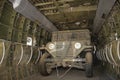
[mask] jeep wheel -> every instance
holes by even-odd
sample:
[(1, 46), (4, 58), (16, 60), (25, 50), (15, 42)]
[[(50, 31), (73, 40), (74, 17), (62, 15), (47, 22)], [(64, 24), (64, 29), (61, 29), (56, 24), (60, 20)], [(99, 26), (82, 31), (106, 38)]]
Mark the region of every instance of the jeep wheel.
[(87, 52), (85, 57), (86, 59), (86, 63), (85, 67), (86, 77), (93, 77), (93, 65), (92, 67), (93, 61), (93, 57), (91, 52)]
[(50, 61), (47, 59), (50, 59), (50, 55), (48, 53), (44, 53), (41, 58), (40, 61), (40, 71), (41, 75), (46, 76), (50, 75), (52, 71), (52, 69), (49, 64), (50, 64)]

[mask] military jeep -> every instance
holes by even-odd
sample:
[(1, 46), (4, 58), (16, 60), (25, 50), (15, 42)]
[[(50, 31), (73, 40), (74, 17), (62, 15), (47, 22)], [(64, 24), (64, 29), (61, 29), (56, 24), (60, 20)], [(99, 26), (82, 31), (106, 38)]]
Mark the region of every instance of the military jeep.
[(72, 67), (80, 69), (84, 69), (87, 77), (92, 77), (93, 75), (92, 65), (93, 61), (92, 56), (92, 51), (91, 38), (89, 30), (86, 29), (82, 30), (77, 30), (61, 31), (57, 31), (52, 33), (52, 41), (48, 43), (46, 43), (48, 44), (44, 47), (39, 48), (42, 50), (45, 50), (45, 54), (44, 52), (40, 60), (40, 70), (41, 74), (45, 76), (50, 75), (50, 72), (51, 74), (53, 68), (59, 67), (63, 66), (61, 67)]

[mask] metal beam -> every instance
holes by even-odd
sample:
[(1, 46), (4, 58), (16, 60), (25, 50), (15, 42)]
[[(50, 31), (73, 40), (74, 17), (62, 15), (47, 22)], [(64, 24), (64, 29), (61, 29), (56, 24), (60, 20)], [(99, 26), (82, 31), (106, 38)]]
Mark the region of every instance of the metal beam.
[[(70, 11), (70, 13), (75, 12), (79, 12), (92, 11), (96, 11), (97, 9), (97, 5), (92, 5), (94, 6), (85, 6), (75, 7), (65, 8), (67, 9), (63, 9), (61, 10), (65, 13), (69, 13)], [(51, 13), (45, 13), (45, 15), (51, 15), (58, 14), (62, 14), (59, 12), (53, 13), (49, 12)]]
[(99, 0), (98, 9), (97, 10), (95, 20), (94, 18), (93, 32), (97, 34), (100, 30), (105, 21), (111, 10), (114, 5), (114, 4), (116, 0)]
[[(55, 0), (53, 0), (54, 4), (60, 13), (62, 17), (63, 15), (64, 20), (67, 21), (68, 20), (65, 14), (64, 13), (63, 9), (59, 6), (59, 3)], [(64, 4), (64, 3), (63, 2), (63, 4)]]
[(52, 2), (47, 2), (43, 3), (39, 3), (35, 4), (35, 6), (39, 6), (50, 5), (54, 3)]
[[(38, 3), (34, 5), (36, 6), (42, 6), (54, 4), (54, 2), (46, 2), (44, 3)], [(72, 2), (76, 0), (74, 0), (62, 0), (57, 2), (59, 3)]]
[(51, 22), (41, 13), (27, 0), (10, 0), (8, 1), (12, 2), (13, 6), (14, 9), (21, 14), (27, 18), (28, 18), (33, 21), (39, 23), (39, 26), (45, 29), (50, 32), (55, 31), (57, 31), (57, 28), (51, 23), (53, 22)]
[[(53, 10), (58, 8), (56, 7), (49, 7), (45, 8), (41, 8), (40, 10), (42, 11), (49, 10)], [(60, 8), (65, 8), (67, 6), (60, 6)]]

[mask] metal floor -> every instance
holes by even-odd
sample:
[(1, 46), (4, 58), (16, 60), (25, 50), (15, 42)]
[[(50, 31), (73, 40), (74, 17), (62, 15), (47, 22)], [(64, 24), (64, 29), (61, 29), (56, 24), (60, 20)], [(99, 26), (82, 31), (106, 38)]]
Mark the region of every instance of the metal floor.
[[(94, 73), (94, 77), (92, 78), (86, 78), (85, 73), (85, 72), (77, 69), (73, 69), (71, 70), (61, 79), (58, 77), (57, 78), (57, 73), (55, 69), (52, 74), (50, 76), (44, 77), (39, 74), (31, 76), (31, 77), (24, 79), (26, 80), (113, 80), (115, 79), (111, 79), (107, 77), (105, 76), (107, 75), (103, 75), (104, 73), (97, 72), (95, 69)], [(59, 69), (60, 73), (61, 74), (62, 74), (68, 69)]]

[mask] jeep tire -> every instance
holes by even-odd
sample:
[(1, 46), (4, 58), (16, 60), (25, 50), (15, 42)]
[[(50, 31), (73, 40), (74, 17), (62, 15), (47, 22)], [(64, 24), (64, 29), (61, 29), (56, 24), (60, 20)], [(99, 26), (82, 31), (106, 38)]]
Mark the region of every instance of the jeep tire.
[(40, 61), (40, 71), (41, 75), (46, 76), (50, 75), (52, 71), (52, 70), (53, 69), (49, 68), (51, 70), (48, 71), (47, 63), (50, 62), (46, 59), (50, 59), (50, 54), (46, 53), (44, 53), (41, 58)]
[(86, 62), (85, 69), (86, 77), (93, 77), (93, 56), (91, 52), (86, 52), (85, 59), (86, 57)]

